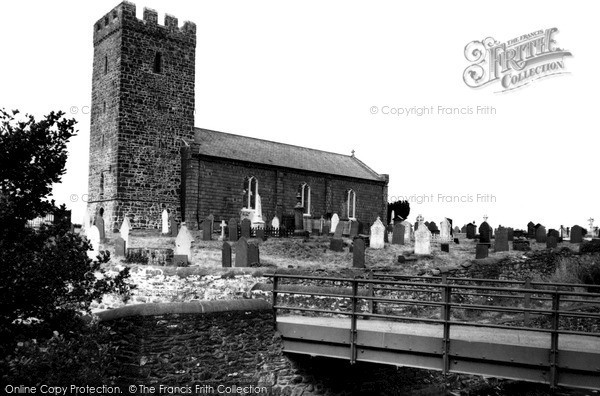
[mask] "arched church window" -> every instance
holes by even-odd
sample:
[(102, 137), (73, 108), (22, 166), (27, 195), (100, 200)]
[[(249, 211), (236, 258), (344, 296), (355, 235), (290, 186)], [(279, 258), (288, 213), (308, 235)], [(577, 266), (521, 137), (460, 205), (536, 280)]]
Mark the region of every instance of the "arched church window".
[(306, 183), (301, 184), (301, 203), (304, 208), (304, 213), (307, 217), (311, 215), (311, 190), (310, 186)]
[(251, 176), (246, 178), (244, 188), (244, 203), (246, 208), (251, 209), (256, 209), (256, 197), (258, 193), (258, 182), (257, 177)]
[(347, 193), (347, 217), (350, 219), (355, 219), (356, 217), (356, 194), (351, 188)]

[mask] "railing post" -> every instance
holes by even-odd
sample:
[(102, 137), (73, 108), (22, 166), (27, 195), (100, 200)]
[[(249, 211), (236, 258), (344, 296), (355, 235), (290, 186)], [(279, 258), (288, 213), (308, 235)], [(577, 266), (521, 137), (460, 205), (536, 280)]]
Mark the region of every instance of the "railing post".
[(443, 374), (446, 375), (449, 373), (450, 363), (449, 355), (450, 351), (450, 330), (451, 308), (451, 286), (447, 282), (447, 277), (443, 275), (442, 277), (443, 299), (443, 313), (442, 318), (444, 322), (443, 325), (443, 338), (442, 342), (443, 350)]
[(351, 310), (352, 308), (351, 317), (350, 345), (350, 363), (353, 364), (356, 362), (356, 348), (357, 322), (357, 317), (356, 313), (357, 309), (358, 281), (354, 276), (352, 283), (352, 297)]
[[(529, 309), (531, 306), (531, 293), (529, 292), (524, 292), (524, 308)], [(524, 311), (524, 326), (527, 327), (530, 325), (530, 312), (528, 311)], [(531, 287), (531, 279), (532, 278), (528, 277), (525, 280), (525, 286), (524, 284), (525, 289), (530, 289)]]
[(558, 374), (557, 370), (558, 356), (559, 326), (559, 319), (560, 295), (557, 287), (553, 293), (552, 300), (552, 326), (551, 339), (550, 362), (550, 386), (552, 390), (556, 389), (558, 382)]
[(273, 280), (272, 301), (273, 314), (274, 322), (274, 327), (276, 331), (277, 329), (277, 314), (276, 310), (277, 296), (277, 292), (278, 288), (279, 278), (276, 273), (276, 269), (273, 274)]
[[(374, 314), (372, 313), (377, 313), (377, 307), (375, 302), (372, 299), (368, 301), (368, 305), (369, 313)], [(369, 297), (373, 298), (374, 296), (374, 285), (373, 283), (369, 283), (368, 288), (369, 294), (368, 292)], [(374, 275), (372, 269), (368, 274), (368, 278), (369, 280), (373, 280), (374, 279)], [(367, 320), (370, 317), (366, 317)]]

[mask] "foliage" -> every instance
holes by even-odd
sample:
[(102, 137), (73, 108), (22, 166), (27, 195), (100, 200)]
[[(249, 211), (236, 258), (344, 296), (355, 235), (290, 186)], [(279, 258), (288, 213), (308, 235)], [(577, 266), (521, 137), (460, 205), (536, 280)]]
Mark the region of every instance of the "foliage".
[(57, 330), (67, 334), (66, 329), (80, 328), (82, 314), (89, 312), (91, 301), (101, 299), (105, 293), (118, 293), (127, 294), (131, 288), (126, 281), (129, 276), (128, 267), (113, 277), (109, 277), (101, 267), (111, 258), (104, 252), (95, 260), (90, 259), (87, 253), (91, 247), (87, 239), (71, 232), (70, 219), (55, 214), (55, 224), (42, 226), (37, 230), (26, 227), (27, 220), (50, 213), (60, 214), (66, 212), (66, 207), (55, 208), (54, 201), (46, 200), (53, 183), (59, 183), (64, 172), (67, 154), (66, 145), (70, 137), (75, 135), (74, 127), (75, 121), (63, 119), (63, 112), (51, 113), (38, 123), (32, 116), (26, 116), (23, 121), (16, 120), (17, 111), (10, 113), (0, 109), (0, 153), (2, 164), (0, 168), (0, 294), (0, 352), (10, 350), (15, 340), (47, 336)]
[(388, 223), (390, 222), (391, 216), (391, 212), (394, 211), (395, 219), (393, 220), (403, 220), (407, 219), (410, 213), (410, 203), (406, 200), (399, 200), (388, 204), (388, 214), (387, 212)]

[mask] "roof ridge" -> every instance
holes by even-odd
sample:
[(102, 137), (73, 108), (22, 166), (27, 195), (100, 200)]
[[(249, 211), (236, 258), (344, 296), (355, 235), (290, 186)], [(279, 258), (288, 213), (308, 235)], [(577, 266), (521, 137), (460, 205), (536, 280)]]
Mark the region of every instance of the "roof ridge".
[[(232, 133), (213, 130), (205, 128), (194, 127), (194, 129), (211, 132), (235, 136), (266, 142), (298, 148), (303, 149), (322, 152), (323, 153), (331, 154), (345, 157), (356, 158), (349, 155), (347, 155), (330, 151), (328, 151), (302, 146), (270, 140), (264, 139), (243, 135), (236, 134)], [(369, 170), (379, 176), (379, 174), (374, 171), (363, 164)]]
[(362, 161), (355, 156), (351, 156), (351, 158), (352, 158), (368, 171), (380, 178), (384, 177), (383, 176), (375, 171), (367, 165)]

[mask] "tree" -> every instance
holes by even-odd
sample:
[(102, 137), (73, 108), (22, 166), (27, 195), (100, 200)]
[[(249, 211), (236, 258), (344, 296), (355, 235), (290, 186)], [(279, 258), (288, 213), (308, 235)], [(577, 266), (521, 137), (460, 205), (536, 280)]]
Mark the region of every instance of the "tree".
[(58, 183), (65, 172), (67, 141), (77, 133), (74, 129), (75, 120), (63, 118), (64, 112), (52, 112), (39, 122), (29, 114), (22, 120), (17, 120), (18, 111), (13, 110), (11, 114), (0, 108), (0, 200), (0, 342), (5, 344), (13, 340), (16, 335), (35, 335), (73, 327), (89, 309), (91, 302), (110, 292), (128, 293), (129, 287), (126, 281), (129, 275), (128, 267), (113, 277), (106, 276), (101, 266), (110, 259), (106, 252), (93, 261), (86, 255), (91, 247), (87, 239), (70, 232), (70, 219), (63, 219), (50, 226), (43, 225), (39, 230), (27, 228), (27, 220), (66, 208), (56, 208), (54, 201), (47, 199), (53, 183)]
[(391, 217), (391, 212), (394, 211), (395, 219), (393, 220), (399, 220), (397, 219), (403, 220), (407, 219), (410, 213), (410, 203), (406, 200), (399, 200), (388, 204), (388, 213), (387, 215), (389, 224)]

